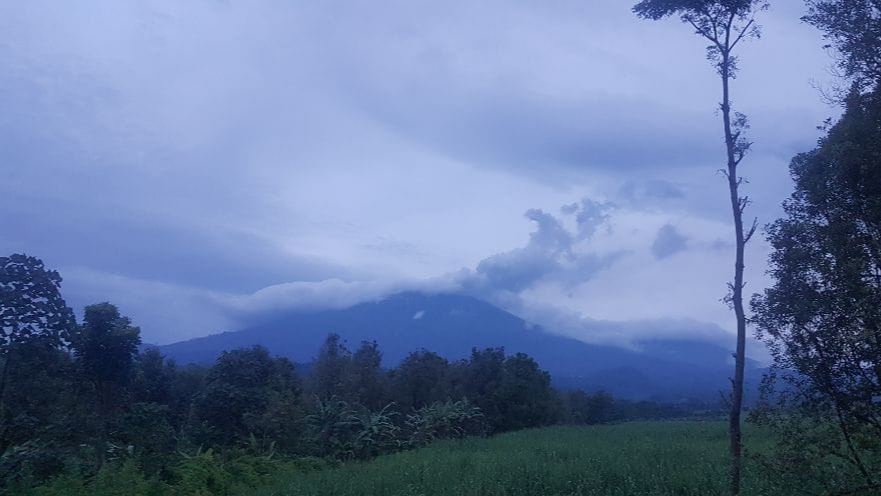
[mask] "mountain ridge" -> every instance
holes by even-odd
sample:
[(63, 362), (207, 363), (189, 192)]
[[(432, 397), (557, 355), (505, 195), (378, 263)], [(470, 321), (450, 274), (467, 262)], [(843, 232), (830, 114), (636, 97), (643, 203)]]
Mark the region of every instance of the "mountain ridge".
[[(687, 340), (649, 340), (643, 352), (609, 345), (590, 344), (576, 339), (551, 333), (493, 305), (468, 296), (451, 293), (430, 294), (405, 291), (378, 301), (361, 303), (345, 309), (289, 313), (272, 320), (238, 331), (225, 332), (157, 347), (167, 356), (181, 363), (210, 363), (225, 350), (255, 345), (266, 346), (272, 353), (302, 364), (311, 362), (328, 334), (337, 333), (350, 348), (355, 348), (363, 341), (376, 341), (383, 353), (383, 366), (396, 366), (409, 352), (427, 348), (450, 360), (466, 358), (473, 348), (504, 347), (507, 353), (527, 352), (561, 385), (592, 390), (603, 389), (622, 397), (671, 401), (701, 398), (718, 398), (719, 392), (727, 390), (727, 380), (730, 370), (726, 362), (731, 352), (714, 344)], [(669, 346), (679, 347), (691, 354), (705, 354), (699, 360), (676, 359), (676, 350)]]

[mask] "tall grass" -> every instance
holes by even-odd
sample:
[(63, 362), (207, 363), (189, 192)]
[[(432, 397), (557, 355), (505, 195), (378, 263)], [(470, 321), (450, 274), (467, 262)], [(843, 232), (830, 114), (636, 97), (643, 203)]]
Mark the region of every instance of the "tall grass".
[[(727, 493), (727, 426), (721, 422), (648, 422), (594, 427), (555, 427), (518, 432), (487, 439), (468, 439), (438, 443), (423, 449), (382, 457), (369, 462), (350, 463), (335, 469), (309, 474), (294, 474), (277, 480), (273, 485), (255, 493), (264, 496), (300, 495), (321, 496), (422, 496), (445, 495), (470, 496), (583, 495), (612, 496), (707, 496)], [(743, 494), (766, 494), (754, 470), (747, 470)], [(747, 432), (747, 447), (762, 450), (769, 440), (758, 431)]]

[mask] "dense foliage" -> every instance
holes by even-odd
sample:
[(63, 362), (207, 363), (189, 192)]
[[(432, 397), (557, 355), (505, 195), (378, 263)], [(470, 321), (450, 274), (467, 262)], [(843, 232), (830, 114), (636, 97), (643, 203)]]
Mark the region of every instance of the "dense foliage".
[(858, 88), (873, 89), (881, 79), (881, 0), (808, 0), (809, 12), (803, 19), (823, 30), (830, 47), (834, 47), (839, 55), (838, 64), (842, 76), (854, 82)]
[(768, 238), (774, 249), (770, 272), (776, 283), (753, 301), (757, 327), (773, 352), (777, 381), (767, 383), (770, 402), (760, 419), (787, 434), (779, 456), (773, 460), (774, 469), (799, 479), (809, 477), (828, 481), (830, 492), (881, 490), (881, 355), (881, 93), (853, 94), (849, 98), (846, 113), (814, 150), (795, 157), (790, 168), (797, 188), (785, 205), (786, 217), (768, 226)]

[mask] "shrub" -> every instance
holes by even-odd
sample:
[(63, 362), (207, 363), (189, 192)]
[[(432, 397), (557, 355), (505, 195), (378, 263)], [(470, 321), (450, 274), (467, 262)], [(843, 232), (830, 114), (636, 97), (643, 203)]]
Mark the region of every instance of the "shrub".
[(408, 444), (412, 447), (417, 447), (425, 445), (437, 439), (457, 438), (472, 434), (482, 434), (485, 430), (482, 420), (483, 415), (479, 408), (473, 405), (466, 399), (456, 401), (436, 402), (429, 406), (424, 407), (407, 416), (405, 424), (409, 433)]

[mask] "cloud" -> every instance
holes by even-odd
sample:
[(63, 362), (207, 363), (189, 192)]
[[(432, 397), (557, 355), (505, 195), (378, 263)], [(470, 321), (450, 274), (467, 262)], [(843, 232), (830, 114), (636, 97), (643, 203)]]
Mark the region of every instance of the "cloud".
[(577, 237), (580, 239), (589, 239), (593, 237), (599, 227), (605, 225), (606, 228), (611, 229), (611, 227), (608, 223), (610, 216), (610, 211), (614, 209), (614, 203), (597, 201), (590, 198), (584, 198), (581, 202), (563, 206), (561, 209), (562, 214), (570, 215), (574, 214), (577, 227)]
[(659, 229), (651, 250), (656, 258), (661, 259), (670, 257), (685, 250), (688, 245), (688, 238), (680, 233), (672, 224), (666, 224)]
[[(244, 328), (288, 312), (346, 308), (362, 302), (376, 301), (401, 291), (413, 290), (431, 293), (461, 292), (483, 299), (553, 332), (590, 342), (637, 348), (640, 341), (655, 339), (694, 339), (727, 345), (730, 336), (714, 316), (713, 299), (696, 298), (695, 293), (705, 294), (705, 286), (694, 282), (704, 276), (715, 277), (719, 255), (727, 256), (711, 243), (716, 235), (727, 226), (695, 225), (693, 230), (705, 236), (681, 248), (691, 250), (690, 265), (702, 268), (691, 272), (691, 278), (669, 274), (680, 269), (677, 264), (661, 269), (645, 260), (642, 253), (655, 260), (650, 248), (665, 230), (685, 239), (663, 216), (651, 216), (587, 198), (560, 208), (561, 216), (554, 216), (541, 209), (528, 209), (524, 216), (534, 226), (524, 245), (484, 258), (474, 265), (444, 275), (426, 278), (385, 278), (346, 281), (332, 278), (315, 281), (298, 281), (271, 285), (255, 291), (224, 291), (134, 278), (82, 268), (64, 268), (66, 295), (71, 289), (76, 296), (69, 302), (77, 307), (112, 297), (112, 301), (149, 332), (144, 335), (148, 341), (161, 344), (215, 332)], [(644, 235), (635, 236), (633, 228), (640, 225)], [(646, 243), (640, 251), (635, 241)], [(682, 283), (668, 284), (678, 277)]]
[(273, 318), (286, 312), (323, 310), (348, 308), (359, 303), (378, 300), (400, 291), (411, 290), (429, 293), (452, 291), (457, 289), (450, 279), (379, 281), (345, 281), (333, 279), (312, 282), (302, 281), (272, 285), (250, 293), (223, 292), (209, 289), (128, 277), (81, 267), (69, 267), (62, 270), (63, 281), (62, 292), (80, 317), (84, 306), (110, 299), (126, 315), (144, 329), (143, 338), (152, 344), (163, 344), (228, 330), (238, 330)]
[(491, 256), (481, 261), (476, 268), (476, 276), (481, 279), (481, 283), (495, 290), (510, 291), (516, 292), (524, 289), (546, 275), (560, 270), (563, 257), (571, 256), (572, 237), (570, 233), (564, 229), (560, 222), (552, 216), (538, 209), (532, 209), (526, 212), (526, 217), (537, 224), (537, 230), (531, 234), (528, 244), (524, 247)]
[(660, 179), (642, 180), (635, 180), (631, 179), (625, 181), (620, 188), (617, 195), (623, 200), (629, 203), (646, 205), (647, 204), (662, 203), (685, 199), (686, 195), (683, 186), (677, 184), (669, 181)]
[(574, 217), (575, 227), (574, 233), (565, 226), (563, 220), (539, 209), (529, 209), (525, 214), (526, 218), (535, 223), (536, 227), (525, 246), (486, 257), (478, 263), (473, 271), (466, 268), (456, 274), (457, 283), (467, 292), (491, 299), (505, 298), (522, 292), (540, 283), (559, 283), (568, 286), (575, 286), (588, 280), (596, 273), (611, 264), (621, 255), (621, 250), (608, 253), (598, 253), (590, 250), (589, 242), (601, 227), (611, 228), (608, 224), (612, 205), (585, 199), (580, 202), (563, 206), (560, 210), (565, 216)]
[(708, 126), (713, 116), (696, 112), (683, 117), (683, 109), (647, 100), (598, 94), (575, 102), (549, 96), (518, 92), (516, 87), (499, 87), (482, 94), (474, 90), (458, 93), (437, 81), (431, 91), (432, 99), (420, 99), (417, 94), (358, 95), (359, 102), (369, 102), (368, 114), (442, 154), (482, 166), (499, 167), (520, 172), (538, 180), (563, 181), (590, 171), (635, 173), (652, 167), (663, 168), (685, 167), (713, 161), (718, 152), (715, 130)]
[(206, 289), (152, 280), (144, 280), (82, 267), (63, 267), (60, 271), (64, 279), (61, 290), (67, 302), (81, 318), (85, 305), (108, 301), (118, 306), (122, 314), (130, 317), (135, 325), (141, 327), (144, 343), (163, 344), (183, 340), (227, 330), (239, 329), (239, 323), (218, 305), (218, 301), (226, 297), (222, 293)]
[(215, 299), (225, 310), (243, 322), (269, 318), (274, 314), (292, 311), (311, 311), (347, 308), (362, 302), (379, 300), (394, 293), (409, 290), (433, 293), (453, 290), (454, 288), (448, 280), (438, 278), (425, 280), (369, 281), (355, 281), (349, 282), (333, 279), (316, 282), (296, 282), (280, 284), (267, 287), (253, 293), (241, 295), (220, 295)]
[[(602, 173), (639, 178), (651, 171), (703, 166), (716, 170), (722, 152), (720, 119), (713, 112), (719, 96), (714, 71), (703, 59), (703, 44), (685, 27), (674, 21), (651, 23), (636, 20), (627, 4), (602, 0), (577, 10), (570, 1), (540, 8), (491, 2), (467, 9), (453, 2), (442, 12), (432, 11), (434, 22), (416, 26), (417, 8), (404, 8), (387, 20), (378, 11), (364, 14), (382, 23), (353, 22), (346, 27), (364, 34), (355, 44), (337, 40), (338, 58), (353, 66), (357, 75), (340, 83), (341, 93), (372, 119), (382, 122), (399, 135), (449, 157), (483, 167), (495, 167), (560, 184)], [(823, 114), (803, 103), (817, 97), (797, 75), (812, 64), (822, 73), (823, 59), (816, 36), (788, 11), (765, 14), (766, 35), (777, 39), (743, 45), (744, 71), (737, 83), (738, 109), (753, 116), (757, 155), (787, 157), (811, 143)], [(813, 56), (791, 57), (791, 46), (808, 46), (813, 41), (818, 47)], [(377, 48), (392, 54), (394, 62), (375, 59)], [(495, 28), (487, 31), (480, 16), (492, 16)], [(670, 65), (669, 53), (683, 54), (674, 67)], [(776, 74), (775, 79), (756, 75)]]
[(611, 320), (591, 318), (565, 308), (532, 301), (524, 299), (517, 310), (519, 315), (532, 322), (539, 323), (548, 331), (576, 338), (590, 343), (612, 345), (636, 349), (641, 341), (660, 339), (675, 339), (705, 341), (728, 346), (732, 335), (716, 324), (685, 318), (650, 318), (626, 320)]
[(59, 209), (47, 215), (33, 208), (33, 203), (8, 201), (0, 198), (0, 205), (8, 215), (3, 224), (7, 232), (17, 232), (15, 239), (0, 239), (0, 247), (10, 252), (39, 250), (38, 254), (55, 267), (100, 267), (100, 271), (125, 275), (131, 278), (232, 292), (254, 291), (267, 285), (293, 280), (316, 281), (331, 278), (353, 278), (358, 269), (344, 267), (315, 255), (292, 253), (270, 237), (235, 226), (192, 225), (186, 222), (163, 222), (131, 214), (115, 208), (93, 212)]
[[(528, 321), (538, 324), (546, 331), (574, 338), (589, 343), (616, 346), (640, 351), (648, 343), (664, 340), (706, 342), (727, 349), (733, 349), (735, 343), (733, 334), (717, 323), (691, 318), (675, 318), (665, 317), (618, 320), (596, 319), (566, 308), (522, 298), (511, 310)], [(750, 337), (747, 341), (747, 354), (749, 358), (766, 365), (771, 363), (771, 356), (762, 342)]]

